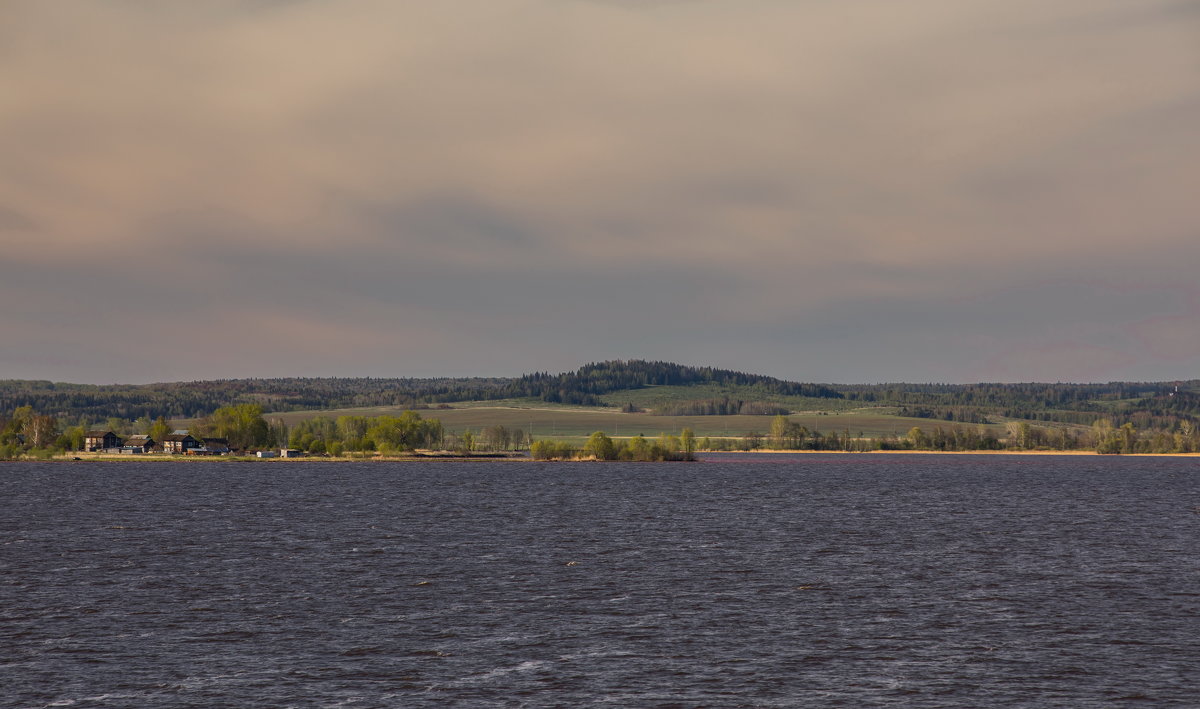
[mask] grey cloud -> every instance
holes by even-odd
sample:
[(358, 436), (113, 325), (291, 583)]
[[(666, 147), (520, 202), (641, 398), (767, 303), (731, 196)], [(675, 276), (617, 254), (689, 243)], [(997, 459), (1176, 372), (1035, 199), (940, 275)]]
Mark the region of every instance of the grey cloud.
[[(486, 0), (439, 3), (355, 2), (91, 3), (64, 12), (55, 2), (8, 2), (1, 79), (13, 89), (0, 99), (0, 225), (6, 273), (0, 298), (47, 287), (38, 313), (0, 314), (0, 325), (20, 325), (26, 357), (85, 331), (105, 358), (189, 363), (180, 370), (234, 376), (280, 368), (299, 373), (513, 373), (611, 356), (654, 356), (811, 379), (1067, 375), (1072, 347), (1115, 373), (1186, 366), (1191, 340), (1175, 338), (1134, 366), (1122, 363), (1132, 346), (1103, 340), (1169, 330), (1154, 313), (1190, 318), (1161, 294), (1192, 282), (1200, 255), (1194, 189), (1200, 178), (1194, 127), (1200, 120), (1194, 2), (1071, 0), (965, 3), (954, 0), (811, 2), (541, 2)], [(91, 329), (77, 303), (188, 315), (207, 326), (265, 322), (269, 336), (246, 340), (241, 354), (177, 336), (141, 343), (144, 355), (114, 333)], [(1079, 278), (1118, 283), (1160, 283), (1164, 288), (1080, 297)], [(1006, 342), (1034, 353), (1027, 373), (988, 358)], [(316, 330), (357, 344), (339, 349), (305, 335)], [(1059, 319), (1079, 326), (1073, 341), (1060, 341)], [(156, 262), (155, 269), (132, 268), (131, 254)], [(89, 253), (86, 266), (61, 257)], [(37, 240), (11, 236), (36, 228)]]
[(525, 221), (523, 215), (506, 212), (471, 198), (451, 195), (441, 195), (399, 205), (369, 205), (363, 211), (379, 223), (384, 232), (406, 244), (423, 242), (427, 245), (454, 249), (481, 248), (522, 248), (534, 246), (538, 241), (535, 235), (536, 227)]
[(0, 206), (0, 230), (27, 231), (34, 230), (36, 226), (33, 220), (19, 212), (11, 209)]
[(1123, 32), (1134, 26), (1160, 26), (1164, 22), (1200, 22), (1200, 6), (1190, 0), (1162, 0), (1158, 2), (1138, 3), (1113, 2), (1107, 3), (1093, 3), (1088, 12), (1082, 12), (1068, 20), (1030, 28), (1041, 32), (1077, 34), (1081, 32), (1100, 30)]
[(632, 10), (651, 9), (659, 7), (668, 6), (693, 5), (713, 1), (711, 0), (577, 0), (585, 3), (622, 8), (623, 9)]

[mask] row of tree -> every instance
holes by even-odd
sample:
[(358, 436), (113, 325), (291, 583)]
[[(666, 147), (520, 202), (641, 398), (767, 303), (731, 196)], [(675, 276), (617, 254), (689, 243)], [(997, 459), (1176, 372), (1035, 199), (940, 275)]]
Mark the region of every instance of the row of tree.
[(698, 443), (691, 428), (684, 428), (679, 436), (664, 433), (656, 440), (649, 440), (640, 434), (629, 439), (614, 439), (601, 431), (594, 432), (579, 450), (564, 441), (538, 440), (531, 443), (530, 454), (536, 460), (558, 460), (581, 459), (605, 461), (624, 461), (643, 462), (666, 461), (694, 461)]
[(655, 404), (652, 411), (654, 415), (673, 416), (755, 415), (762, 416), (788, 414), (789, 410), (781, 405), (762, 401), (747, 401), (726, 396), (721, 398), (677, 401), (660, 401)]
[[(17, 407), (8, 418), (0, 417), (0, 459), (11, 459), (24, 456), (47, 459), (57, 453), (83, 450), (87, 432), (96, 428), (112, 431), (123, 438), (136, 434), (146, 435), (160, 443), (175, 430), (163, 416), (153, 420), (143, 417), (135, 421), (113, 418), (93, 424), (85, 419), (78, 424), (63, 426), (59, 417), (35, 413), (32, 406)], [(218, 408), (212, 415), (201, 420), (190, 431), (194, 437), (226, 438), (234, 448), (273, 448), (278, 440), (278, 427), (273, 428), (263, 418), (261, 405), (240, 405)]]
[[(398, 416), (365, 416), (319, 417), (299, 422), (290, 429), (279, 419), (267, 420), (259, 404), (240, 404), (220, 408), (192, 424), (189, 433), (197, 438), (223, 438), (235, 452), (286, 446), (315, 454), (331, 454), (379, 452), (384, 454), (422, 449), (449, 449), (464, 452), (522, 450), (526, 445), (526, 432), (499, 425), (489, 426), (477, 431), (447, 432), (438, 418), (424, 418), (416, 411), (407, 411)], [(16, 408), (10, 417), (0, 417), (0, 459), (23, 457), (47, 458), (57, 453), (83, 450), (87, 430), (98, 428), (112, 431), (123, 438), (136, 434), (146, 435), (159, 443), (175, 429), (162, 417), (152, 421), (144, 417), (134, 421), (111, 418), (94, 425), (84, 424), (62, 428), (57, 417), (36, 414), (30, 405)]]
[(425, 419), (412, 410), (397, 416), (366, 417), (362, 416), (318, 417), (302, 421), (292, 427), (288, 439), (288, 446), (315, 454), (340, 455), (344, 452), (361, 452), (376, 451), (383, 452), (410, 451), (419, 448), (441, 448), (446, 436), (442, 423), (436, 419)]
[[(928, 431), (913, 426), (904, 437), (888, 436), (877, 438), (851, 437), (850, 431), (821, 433), (782, 416), (776, 416), (767, 435), (750, 432), (732, 446), (746, 450), (762, 448), (785, 450), (917, 450), (942, 451), (1003, 450), (1092, 450), (1105, 454), (1155, 453), (1159, 454), (1200, 452), (1200, 428), (1186, 421), (1182, 422), (1178, 431), (1140, 431), (1130, 422), (1116, 426), (1111, 419), (1099, 419), (1088, 429), (1059, 426), (1036, 426), (1026, 421), (1008, 422), (1003, 438), (987, 427), (958, 426), (947, 428), (937, 426)], [(701, 450), (716, 450), (731, 447), (728, 439), (712, 443), (706, 438), (700, 444)]]
[(9, 459), (14, 458), (26, 452), (35, 452), (36, 457), (48, 457), (55, 446), (67, 444), (59, 432), (59, 424), (56, 417), (36, 413), (31, 406), (22, 406), (14, 409), (11, 416), (6, 419), (0, 419), (0, 459)]

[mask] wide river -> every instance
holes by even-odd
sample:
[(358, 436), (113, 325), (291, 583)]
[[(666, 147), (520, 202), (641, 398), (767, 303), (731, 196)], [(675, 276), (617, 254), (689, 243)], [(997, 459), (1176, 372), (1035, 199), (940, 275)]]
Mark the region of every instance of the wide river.
[(385, 463), (0, 463), (0, 707), (1137, 707), (1200, 706), (1200, 458), (1166, 458), (877, 455), (729, 456), (695, 464)]

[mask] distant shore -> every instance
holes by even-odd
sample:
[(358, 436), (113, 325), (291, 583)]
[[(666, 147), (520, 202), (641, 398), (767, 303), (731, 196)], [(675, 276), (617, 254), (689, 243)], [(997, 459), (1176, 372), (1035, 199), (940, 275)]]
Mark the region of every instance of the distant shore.
[(1145, 453), (1103, 454), (1087, 450), (975, 450), (953, 451), (915, 450), (881, 450), (859, 451), (823, 450), (756, 449), (749, 451), (719, 451), (724, 454), (826, 454), (884, 455), (896, 454), (901, 455), (993, 455), (1016, 456), (1084, 456), (1115, 457), (1200, 457), (1200, 453)]
[(117, 454), (104, 454), (78, 452), (51, 457), (48, 462), (173, 462), (187, 463), (224, 462), (277, 463), (282, 462), (352, 462), (407, 461), (483, 461), (530, 460), (527, 454), (519, 453), (483, 453), (468, 456), (453, 452), (423, 452), (382, 456), (304, 456), (284, 458), (279, 456), (260, 458), (255, 456), (221, 455), (199, 456), (195, 455)]
[[(477, 462), (489, 461), (510, 462), (533, 461), (526, 453), (486, 453), (467, 455), (449, 451), (445, 452), (427, 452), (382, 456), (318, 456), (257, 458), (252, 456), (123, 455), (78, 452), (35, 462), (59, 462), (72, 463), (95, 462), (161, 462), (180, 463), (231, 462), (264, 463), (297, 462), (307, 463), (328, 462)], [(1063, 451), (1043, 450), (984, 450), (962, 451), (890, 450), (856, 451), (819, 450), (758, 449), (747, 451), (697, 451), (696, 460), (703, 461), (706, 455), (726, 456), (735, 455), (923, 455), (954, 456), (977, 455), (1002, 456), (1040, 456), (1156, 457), (1177, 458), (1200, 457), (1200, 453), (1155, 453), (1101, 454), (1094, 451), (1072, 450)], [(593, 460), (537, 461), (542, 462), (598, 462)], [(26, 461), (0, 461), (1, 462), (30, 462)]]

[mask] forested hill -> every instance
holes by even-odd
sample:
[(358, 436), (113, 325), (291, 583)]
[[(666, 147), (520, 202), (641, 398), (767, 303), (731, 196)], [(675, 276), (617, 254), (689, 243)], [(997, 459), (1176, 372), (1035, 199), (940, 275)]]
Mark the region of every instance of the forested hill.
[(804, 400), (808, 408), (823, 408), (812, 400), (829, 400), (830, 404), (893, 407), (897, 414), (950, 421), (981, 422), (997, 417), (1089, 424), (1100, 418), (1136, 422), (1140, 429), (1171, 427), (1179, 421), (1200, 421), (1200, 381), (1161, 383), (1055, 384), (913, 384), (827, 385), (795, 382), (730, 370), (637, 360), (591, 363), (573, 372), (554, 374), (540, 372), (513, 378), (290, 378), (220, 380), (136, 385), (85, 385), (32, 381), (0, 380), (0, 414), (28, 405), (38, 412), (63, 418), (200, 418), (223, 406), (248, 403), (260, 404), (266, 412), (381, 406), (419, 407), (445, 403), (522, 398), (588, 406), (612, 403), (620, 392), (656, 387), (674, 387), (676, 412), (689, 387), (697, 387), (691, 413), (738, 413), (731, 405), (776, 404), (785, 410)]
[(139, 385), (84, 385), (31, 381), (0, 381), (0, 412), (24, 405), (59, 416), (117, 417), (130, 419), (139, 417), (196, 418), (204, 416), (223, 406), (250, 403), (261, 404), (266, 411), (273, 411), (378, 406), (411, 406), (429, 403), (495, 399), (519, 396), (513, 378), (408, 379), (369, 378), (272, 378), (217, 380)]
[(521, 396), (535, 396), (549, 402), (599, 405), (599, 395), (620, 391), (644, 388), (650, 386), (713, 384), (728, 387), (754, 387), (769, 394), (779, 396), (799, 396), (840, 399), (844, 396), (833, 388), (823, 385), (792, 382), (730, 370), (687, 366), (672, 363), (633, 360), (629, 361), (611, 361), (586, 365), (575, 372), (553, 375), (543, 373), (526, 375), (519, 380), (523, 389), (530, 393)]
[(547, 402), (601, 406), (600, 396), (612, 392), (661, 385), (717, 384), (724, 386), (753, 386), (777, 396), (842, 397), (838, 391), (822, 385), (794, 383), (768, 377), (721, 369), (691, 367), (670, 363), (633, 360), (592, 363), (572, 372), (558, 374), (536, 373), (514, 378), (286, 378), (218, 380), (138, 385), (89, 385), (13, 380), (0, 381), (0, 412), (29, 404), (35, 410), (61, 416), (177, 418), (201, 417), (224, 405), (258, 403), (269, 411), (381, 406), (409, 406), (519, 398), (536, 398)]

